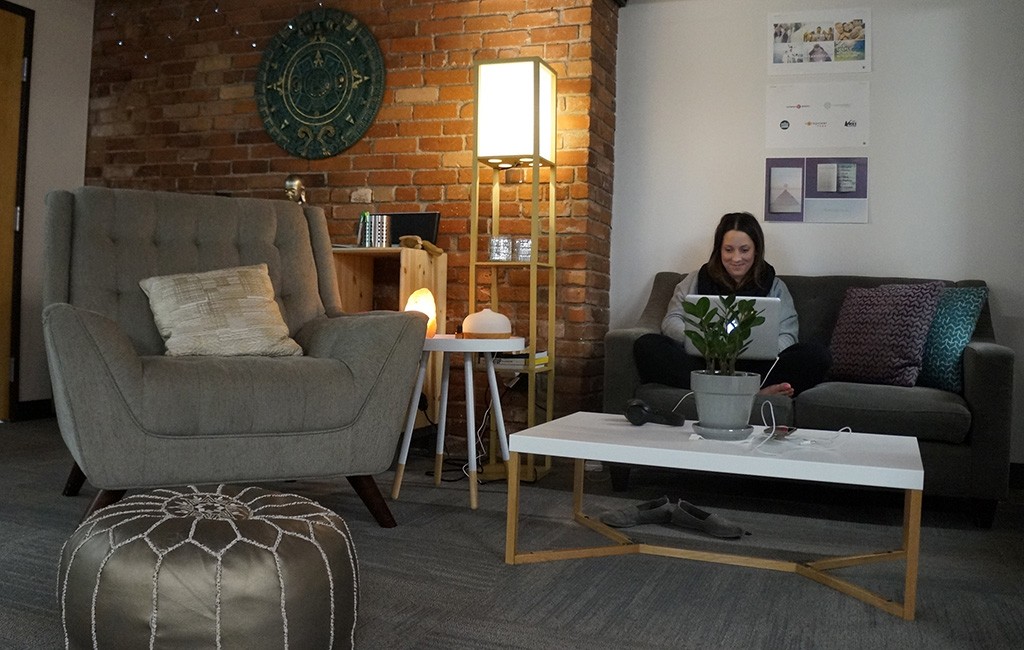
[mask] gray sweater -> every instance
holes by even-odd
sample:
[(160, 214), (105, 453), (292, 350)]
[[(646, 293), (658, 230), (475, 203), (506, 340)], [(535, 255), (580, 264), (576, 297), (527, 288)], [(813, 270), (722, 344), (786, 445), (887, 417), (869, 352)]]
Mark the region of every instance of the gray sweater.
[[(686, 296), (696, 293), (696, 288), (698, 272), (694, 271), (686, 276), (676, 285), (665, 316), (661, 324), (662, 333), (676, 340), (685, 341), (686, 337), (684, 333), (686, 328), (683, 305)], [(780, 352), (798, 341), (798, 319), (792, 297), (784, 282), (776, 277), (767, 296), (781, 298), (780, 313), (780, 330), (778, 342)]]

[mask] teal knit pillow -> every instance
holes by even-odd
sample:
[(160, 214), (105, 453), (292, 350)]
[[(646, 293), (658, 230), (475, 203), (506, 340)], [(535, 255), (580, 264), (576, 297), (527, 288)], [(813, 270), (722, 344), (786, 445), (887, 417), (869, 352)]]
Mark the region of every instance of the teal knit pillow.
[(962, 357), (964, 349), (971, 338), (987, 294), (987, 287), (946, 287), (943, 292), (926, 341), (922, 367), (918, 380), (918, 385), (937, 388), (958, 393), (962, 393)]

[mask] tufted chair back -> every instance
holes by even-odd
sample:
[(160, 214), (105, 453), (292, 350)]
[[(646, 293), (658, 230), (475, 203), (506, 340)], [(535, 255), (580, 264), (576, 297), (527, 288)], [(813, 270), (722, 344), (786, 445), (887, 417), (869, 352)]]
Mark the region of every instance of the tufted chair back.
[(292, 335), (310, 319), (341, 312), (325, 216), (321, 208), (298, 205), (290, 201), (90, 187), (82, 187), (71, 192), (59, 190), (47, 194), (48, 217), (58, 222), (49, 231), (45, 254), (50, 261), (44, 281), (44, 306), (61, 301), (102, 314), (117, 322), (141, 355), (162, 355), (165, 348), (139, 281), (148, 277), (267, 263), (278, 304)]

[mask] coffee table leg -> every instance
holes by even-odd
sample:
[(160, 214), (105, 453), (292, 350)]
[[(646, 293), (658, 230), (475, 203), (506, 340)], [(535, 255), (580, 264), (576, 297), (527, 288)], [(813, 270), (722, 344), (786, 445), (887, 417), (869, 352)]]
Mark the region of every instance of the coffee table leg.
[(518, 452), (511, 452), (508, 463), (508, 480), (507, 485), (508, 495), (507, 500), (506, 539), (505, 560), (506, 564), (515, 564), (516, 551), (517, 547), (518, 521), (519, 495), (520, 481), (519, 468), (520, 460)]
[(574, 459), (573, 496), (573, 510), (574, 518), (578, 518), (582, 513), (583, 488), (584, 484), (585, 468), (585, 460), (581, 459)]
[(919, 566), (920, 525), (921, 521), (922, 490), (907, 490), (905, 494), (903, 537), (903, 548), (906, 553), (906, 566), (903, 609), (903, 619), (912, 621), (915, 617), (917, 579)]

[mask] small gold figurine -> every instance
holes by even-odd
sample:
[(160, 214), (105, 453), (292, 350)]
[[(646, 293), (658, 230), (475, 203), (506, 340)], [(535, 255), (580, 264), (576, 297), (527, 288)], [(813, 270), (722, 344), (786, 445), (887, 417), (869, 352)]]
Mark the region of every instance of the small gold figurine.
[(306, 204), (306, 195), (304, 185), (300, 177), (296, 175), (292, 174), (285, 179), (285, 192), (288, 199), (301, 204)]

